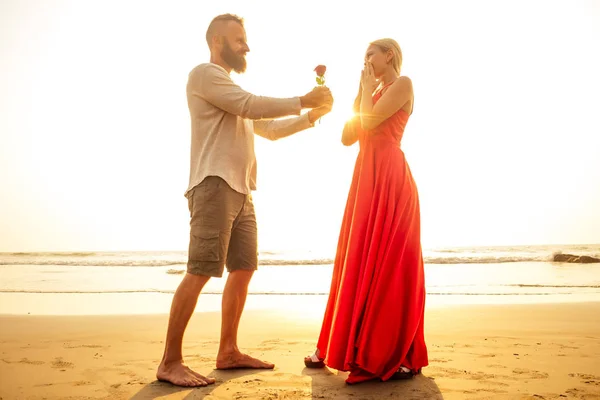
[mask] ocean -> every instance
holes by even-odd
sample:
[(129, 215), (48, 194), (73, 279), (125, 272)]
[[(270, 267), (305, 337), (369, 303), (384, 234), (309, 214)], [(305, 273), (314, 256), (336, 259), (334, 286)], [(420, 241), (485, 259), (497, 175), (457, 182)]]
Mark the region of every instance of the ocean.
[[(187, 253), (183, 251), (155, 251), (151, 252), (0, 253), (0, 314), (111, 313), (167, 312), (170, 301), (184, 273)], [(600, 245), (546, 245), (542, 246), (474, 247), (425, 249), (423, 253), (425, 264), (427, 299), (429, 305), (450, 304), (556, 302), (600, 301), (600, 264), (580, 264), (552, 262), (553, 254), (559, 252), (600, 257)], [(322, 304), (329, 291), (334, 254), (318, 254), (307, 251), (264, 251), (259, 254), (259, 269), (253, 278), (249, 290), (249, 302), (264, 307), (289, 305), (292, 298), (301, 310), (303, 304)], [(210, 279), (203, 292), (204, 309), (217, 310), (226, 275), (221, 279)], [(299, 295), (303, 299), (298, 305)]]

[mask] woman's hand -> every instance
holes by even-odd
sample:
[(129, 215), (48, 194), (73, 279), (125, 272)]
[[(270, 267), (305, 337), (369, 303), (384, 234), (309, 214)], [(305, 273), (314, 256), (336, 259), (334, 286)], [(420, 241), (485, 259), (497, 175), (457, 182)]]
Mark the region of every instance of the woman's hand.
[(362, 71), (361, 78), (361, 85), (363, 89), (363, 93), (367, 93), (371, 95), (379, 85), (379, 81), (375, 77), (373, 68), (370, 63), (365, 63), (365, 67)]

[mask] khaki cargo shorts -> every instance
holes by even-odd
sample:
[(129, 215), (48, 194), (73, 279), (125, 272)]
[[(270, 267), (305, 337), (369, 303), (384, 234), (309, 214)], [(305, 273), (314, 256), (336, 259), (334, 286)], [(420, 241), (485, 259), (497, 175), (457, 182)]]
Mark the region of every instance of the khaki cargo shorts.
[(187, 272), (193, 274), (214, 277), (222, 277), (226, 265), (229, 272), (236, 270), (256, 270), (258, 265), (257, 226), (255, 213), (251, 195), (246, 195), (235, 191), (222, 179), (216, 176), (209, 176), (187, 194), (190, 213), (190, 235), (188, 255)]

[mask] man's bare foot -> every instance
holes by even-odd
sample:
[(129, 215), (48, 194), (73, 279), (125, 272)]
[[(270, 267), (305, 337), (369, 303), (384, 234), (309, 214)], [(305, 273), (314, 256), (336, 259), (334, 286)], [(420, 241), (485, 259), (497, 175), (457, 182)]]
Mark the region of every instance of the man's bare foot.
[(238, 352), (217, 355), (216, 367), (221, 370), (226, 369), (274, 369), (274, 364), (262, 361), (245, 354)]
[(215, 382), (214, 378), (207, 378), (193, 371), (181, 362), (177, 362), (168, 365), (161, 363), (158, 369), (156, 377), (160, 381), (168, 382), (176, 386), (191, 387), (197, 387), (206, 386)]
[(214, 384), (216, 381), (216, 379), (211, 377), (206, 377), (194, 371), (190, 368), (186, 366), (185, 367), (188, 371), (190, 373), (197, 378), (201, 380), (203, 380), (208, 384)]

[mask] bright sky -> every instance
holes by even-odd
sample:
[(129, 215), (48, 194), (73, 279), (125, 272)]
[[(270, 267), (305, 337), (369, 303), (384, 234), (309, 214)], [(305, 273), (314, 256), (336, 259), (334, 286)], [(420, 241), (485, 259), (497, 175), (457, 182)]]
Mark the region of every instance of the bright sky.
[(404, 52), (403, 74), (411, 76), (415, 90), (415, 111), (408, 124), (403, 145), (421, 194), (423, 246), (600, 243), (600, 0), (423, 1), (334, 2), (314, 1), (291, 2), (277, 1), (179, 1), (175, 2), (48, 0), (3, 0), (0, 4), (0, 251), (186, 250), (188, 242), (188, 210), (184, 192), (188, 180), (190, 132), (185, 87), (189, 70), (210, 58), (204, 38), (208, 22), (219, 13), (232, 12), (245, 18), (250, 49), (247, 73), (233, 79), (255, 94), (284, 97), (303, 95), (314, 86), (314, 66), (327, 64), (327, 83), (336, 98), (333, 112), (317, 127), (275, 143), (256, 137), (259, 188), (255, 194), (261, 250), (296, 249), (333, 253), (358, 147), (344, 148), (340, 142), (341, 130), (357, 88), (367, 42), (383, 37), (396, 38)]

